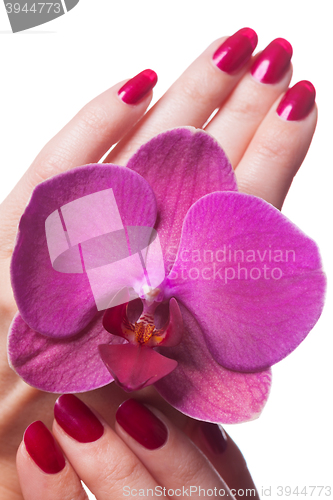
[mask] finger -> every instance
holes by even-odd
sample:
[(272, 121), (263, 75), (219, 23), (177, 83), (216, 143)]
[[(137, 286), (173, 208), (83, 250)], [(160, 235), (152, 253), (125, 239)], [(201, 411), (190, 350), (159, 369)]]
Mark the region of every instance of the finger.
[(98, 162), (111, 146), (120, 140), (123, 135), (133, 126), (144, 113), (152, 97), (152, 90), (157, 80), (156, 74), (150, 70), (146, 70), (125, 83), (121, 82), (92, 100), (44, 147), (17, 185), (0, 207), (0, 219), (2, 223), (0, 245), (2, 253), (11, 252), (18, 221), (34, 187), (42, 181), (50, 177), (80, 165)]
[(237, 166), (256, 130), (276, 100), (288, 87), (292, 74), (292, 70), (290, 62), (292, 54), (292, 48), (287, 40), (279, 38), (272, 41), (261, 54), (257, 56), (249, 72), (243, 78), (223, 107), (206, 127), (206, 131), (215, 137), (225, 151), (234, 168)]
[(102, 423), (92, 411), (80, 400), (73, 395), (63, 395), (57, 401), (55, 407), (55, 420), (53, 428), (54, 434), (71, 464), (80, 478), (99, 500), (105, 500), (123, 498), (127, 489), (139, 491), (140, 488), (146, 488), (154, 491), (158, 485), (150, 474), (134, 453), (129, 449), (123, 441), (106, 423)]
[(223, 478), (237, 500), (239, 500), (245, 496), (249, 496), (254, 499), (259, 499), (259, 496), (243, 455), (237, 446), (226, 432), (219, 425), (205, 422), (192, 421), (188, 431), (189, 435), (196, 445), (199, 447)]
[(155, 106), (148, 112), (146, 116), (118, 146), (111, 153), (105, 161), (120, 164), (125, 164), (127, 160), (139, 146), (157, 134), (169, 128), (185, 126), (192, 126), (201, 128), (216, 108), (220, 107), (241, 79), (250, 63), (251, 55), (257, 43), (257, 35), (251, 28), (244, 28), (228, 38), (221, 38), (209, 46), (189, 67), (171, 87)]
[(50, 432), (39, 420), (30, 425), (25, 432), (24, 439), (19, 448), (17, 454), (17, 467), (22, 493), (25, 500), (71, 500), (86, 500), (87, 496), (82, 487), (80, 480), (70, 465), (65, 459), (58, 445)]
[[(214, 491), (215, 496), (227, 496), (234, 498), (223, 480), (205, 457), (187, 436), (176, 427), (161, 413), (154, 409), (154, 413), (136, 400), (131, 399), (124, 402), (118, 409), (116, 416), (116, 431), (128, 446), (136, 455), (160, 485), (164, 485), (166, 494), (170, 496), (190, 496), (196, 498), (204, 496), (212, 496), (209, 492)], [(161, 440), (162, 428), (167, 435), (162, 447)]]
[(302, 163), (309, 147), (315, 130), (317, 115), (317, 110), (315, 104), (315, 89), (310, 82), (302, 81), (287, 91), (283, 98), (277, 101), (261, 124), (236, 169), (236, 175), (240, 191), (260, 197), (277, 207), (281, 208), (294, 176)]

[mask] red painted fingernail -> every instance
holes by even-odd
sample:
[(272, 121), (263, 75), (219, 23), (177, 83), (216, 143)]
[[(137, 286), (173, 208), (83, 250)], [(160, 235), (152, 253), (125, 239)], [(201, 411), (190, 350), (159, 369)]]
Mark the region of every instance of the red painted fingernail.
[(211, 423), (207, 422), (201, 422), (200, 428), (204, 437), (205, 441), (212, 453), (217, 454), (221, 454), (225, 452), (227, 448), (227, 437), (225, 432), (222, 427), (220, 427), (216, 424)]
[(119, 97), (127, 104), (136, 104), (142, 99), (153, 89), (157, 82), (157, 74), (152, 70), (146, 69), (134, 77), (124, 84), (118, 92)]
[(272, 84), (276, 83), (282, 79), (289, 67), (289, 66), (293, 51), (291, 44), (286, 40), (282, 38), (277, 38), (270, 43), (257, 58), (251, 69), (251, 73), (254, 78), (262, 83), (268, 84)]
[(252, 53), (257, 45), (258, 39), (256, 32), (250, 28), (243, 28), (223, 42), (221, 46), (216, 51), (213, 56), (213, 61), (219, 69), (229, 74), (232, 74), (238, 71), (250, 58)]
[(308, 116), (314, 105), (316, 93), (315, 89), (311, 82), (303, 80), (297, 83), (291, 88), (286, 93), (282, 99), (276, 111), (279, 116), (284, 119), (290, 121), (298, 121), (303, 119)]
[(116, 419), (118, 423), (130, 436), (147, 449), (154, 450), (164, 445), (167, 439), (168, 433), (167, 429), (164, 423), (155, 416), (149, 409), (133, 399), (129, 399), (123, 403), (118, 409), (116, 413)]
[(72, 394), (66, 394), (59, 397), (55, 404), (54, 411), (54, 415), (57, 422), (67, 434), (77, 441), (82, 443), (93, 442), (100, 438), (104, 432), (104, 427), (94, 414), (82, 401)]
[(27, 428), (24, 435), (24, 441), (27, 452), (41, 470), (46, 473), (51, 474), (55, 474), (61, 471), (65, 467), (66, 463), (59, 446), (51, 433), (41, 421), (36, 421)]

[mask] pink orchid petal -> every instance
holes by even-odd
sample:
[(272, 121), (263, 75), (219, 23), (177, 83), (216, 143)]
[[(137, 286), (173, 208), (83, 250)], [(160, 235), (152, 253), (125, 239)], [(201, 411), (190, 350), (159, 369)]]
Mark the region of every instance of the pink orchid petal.
[(103, 361), (115, 380), (125, 391), (129, 392), (141, 389), (152, 384), (169, 373), (176, 368), (177, 364), (175, 360), (167, 358), (163, 356), (149, 347), (145, 346), (131, 344), (115, 345), (109, 345), (105, 344), (99, 346), (100, 354)]
[(153, 335), (149, 340), (147, 344), (150, 346), (175, 346), (179, 344), (182, 340), (183, 328), (183, 324), (182, 317), (179, 306), (177, 302), (174, 298), (171, 298), (169, 305), (169, 317), (167, 323), (159, 331), (158, 335)]
[[(92, 231), (95, 238), (111, 225), (115, 230), (121, 222), (125, 226), (154, 226), (156, 215), (156, 204), (154, 195), (148, 183), (136, 173), (124, 167), (97, 164), (77, 168), (47, 180), (36, 187), (29, 203), (20, 221), (18, 237), (11, 264), (12, 284), (17, 305), (24, 320), (31, 328), (45, 335), (56, 338), (71, 336), (81, 331), (93, 318), (97, 311), (94, 298), (87, 274), (83, 272), (77, 242), (84, 237), (86, 231)], [(98, 213), (86, 207), (86, 217), (78, 220), (77, 199), (105, 190), (112, 190), (120, 214), (114, 224), (99, 207)], [(61, 220), (56, 211), (65, 205), (63, 216), (67, 231), (75, 245), (69, 249), (67, 265), (61, 259), (64, 251), (68, 246)], [(51, 258), (63, 269), (69, 266), (70, 273), (57, 271), (52, 267)], [(89, 242), (82, 243), (82, 252), (89, 252)], [(50, 255), (46, 240), (45, 223), (49, 236)], [(104, 206), (106, 202), (102, 196), (99, 205)], [(110, 202), (110, 210), (115, 202)], [(95, 201), (100, 198), (97, 193)]]
[(102, 322), (103, 326), (107, 331), (113, 335), (119, 336), (125, 338), (124, 331), (122, 327), (125, 321), (127, 324), (127, 315), (126, 313), (127, 307), (130, 297), (129, 291), (127, 287), (125, 287), (118, 292), (114, 297), (110, 304), (110, 308), (106, 310), (103, 316)]
[[(254, 196), (230, 192), (207, 195), (193, 206), (186, 217), (177, 261), (169, 278), (171, 289), (170, 294), (184, 303), (197, 319), (202, 329), (209, 349), (216, 360), (226, 368), (239, 371), (256, 371), (264, 369), (281, 360), (297, 347), (316, 323), (322, 311), (325, 289), (325, 279), (318, 250), (315, 243), (303, 233), (273, 206)], [(222, 262), (224, 254), (227, 262)]]
[(113, 379), (100, 358), (98, 347), (99, 343), (112, 341), (116, 343), (124, 340), (112, 336), (102, 328), (102, 314), (100, 313), (81, 333), (69, 339), (54, 339), (43, 336), (29, 328), (18, 313), (14, 318), (9, 335), (8, 345), (9, 361), (14, 370), (29, 384), (43, 391), (59, 393), (68, 393), (89, 391), (103, 386), (110, 383)]
[(166, 262), (166, 268), (169, 269), (177, 251), (183, 220), (187, 212), (193, 203), (203, 196), (214, 191), (237, 191), (237, 185), (232, 168), (224, 152), (213, 138), (201, 130), (183, 128), (171, 130), (157, 136), (141, 147), (138, 151), (129, 161), (127, 166), (139, 173), (149, 182), (156, 196), (159, 216), (156, 227), (160, 239)]
[(160, 393), (170, 404), (183, 413), (193, 418), (219, 423), (238, 423), (258, 418), (268, 398), (271, 381), (271, 374), (270, 370), (257, 373), (242, 373), (230, 371), (224, 368), (215, 361), (206, 346), (200, 327), (194, 318), (182, 304), (180, 307), (184, 323), (184, 340), (176, 347), (159, 350), (179, 362), (174, 371), (156, 383), (155, 386)]

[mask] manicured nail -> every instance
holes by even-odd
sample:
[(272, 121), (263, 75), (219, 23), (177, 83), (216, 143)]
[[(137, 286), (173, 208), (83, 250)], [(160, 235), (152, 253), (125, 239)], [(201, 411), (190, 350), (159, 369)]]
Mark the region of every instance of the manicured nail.
[(272, 84), (276, 83), (282, 79), (289, 67), (293, 51), (291, 44), (286, 40), (282, 38), (277, 38), (270, 43), (257, 58), (251, 69), (251, 73), (254, 78), (262, 83), (268, 84)]
[(205, 439), (205, 441), (212, 453), (217, 454), (221, 454), (225, 452), (227, 448), (227, 436), (225, 432), (222, 427), (220, 427), (216, 424), (211, 423), (207, 422), (203, 422), (200, 424), (200, 428)]
[(223, 43), (216, 51), (213, 56), (213, 61), (219, 69), (229, 74), (232, 74), (238, 71), (250, 58), (257, 44), (258, 38), (256, 32), (250, 28), (243, 28), (227, 39)]
[(308, 116), (314, 105), (316, 93), (315, 89), (311, 82), (303, 80), (297, 83), (291, 88), (286, 93), (282, 99), (276, 111), (279, 116), (284, 119), (290, 121), (298, 121), (303, 119)]
[(152, 70), (146, 69), (134, 77), (124, 84), (118, 92), (119, 97), (127, 104), (136, 104), (142, 99), (153, 89), (157, 82), (157, 74)]
[(24, 435), (24, 441), (27, 452), (41, 470), (46, 473), (51, 474), (55, 474), (61, 471), (65, 467), (66, 463), (63, 455), (58, 444), (57, 443), (51, 433), (41, 421), (36, 421), (27, 428)]
[(149, 409), (133, 399), (129, 399), (123, 403), (118, 409), (116, 413), (116, 419), (118, 423), (130, 436), (147, 449), (154, 450), (164, 445), (167, 439), (168, 433), (167, 429), (164, 423), (155, 416)]
[(77, 441), (83, 443), (93, 442), (100, 438), (104, 432), (104, 427), (94, 414), (82, 401), (72, 394), (65, 394), (58, 398), (55, 404), (54, 411), (54, 415), (57, 422), (67, 434)]

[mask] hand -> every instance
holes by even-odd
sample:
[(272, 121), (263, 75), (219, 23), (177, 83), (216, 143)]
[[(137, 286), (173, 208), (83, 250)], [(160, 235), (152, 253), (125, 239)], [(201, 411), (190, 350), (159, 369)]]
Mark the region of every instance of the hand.
[[(49, 427), (52, 422), (52, 407), (56, 396), (39, 392), (23, 383), (8, 366), (6, 355), (6, 335), (16, 308), (11, 291), (9, 277), (9, 264), (18, 222), (34, 186), (46, 178), (79, 165), (98, 161), (114, 144), (118, 143), (105, 161), (123, 164), (142, 143), (165, 129), (189, 125), (202, 128), (215, 109), (220, 110), (205, 128), (221, 143), (234, 166), (240, 190), (260, 196), (280, 209), (294, 176), (302, 162), (311, 141), (316, 121), (316, 108), (314, 104), (314, 94), (310, 86), (298, 85), (286, 98), (292, 106), (279, 104), (291, 78), (291, 67), (284, 51), (285, 72), (278, 71), (276, 60), (271, 76), (279, 77), (275, 83), (261, 83), (250, 74), (255, 61), (250, 59), (229, 74), (232, 64), (211, 59), (225, 38), (213, 43), (183, 74), (156, 105), (144, 116), (152, 95), (150, 91), (136, 103), (127, 104), (117, 95), (124, 82), (111, 88), (86, 105), (60, 133), (46, 145), (18, 184), (1, 206), (0, 267), (2, 288), (0, 297), (2, 353), (0, 364), (0, 392), (2, 399), (1, 427), (2, 443), (0, 486), (8, 500), (21, 498), (14, 470), (15, 453), (25, 428), (34, 420), (41, 419)], [(112, 425), (115, 409), (127, 397), (114, 383), (101, 389), (82, 395), (82, 399), (93, 405)], [(171, 408), (151, 389), (136, 394), (138, 398), (161, 409), (180, 428), (193, 435), (193, 440), (197, 443), (196, 422), (191, 421)], [(232, 489), (234, 477), (227, 478), (225, 464), (218, 469)], [(229, 47), (235, 38), (228, 38)], [(257, 68), (256, 77), (261, 74)]]
[[(203, 452), (199, 450), (187, 436), (158, 410), (150, 409), (133, 399), (128, 400), (120, 406), (116, 414), (115, 431), (99, 416), (73, 395), (64, 395), (56, 402), (53, 433), (62, 450), (56, 444), (49, 430), (40, 422), (33, 423), (28, 428), (17, 455), (17, 464), (24, 500), (35, 500), (82, 499), (87, 498), (80, 481), (84, 482), (99, 500), (141, 496), (159, 496), (166, 498), (190, 496), (196, 498), (211, 494), (208, 490), (212, 490), (215, 497), (222, 496), (233, 498), (236, 491), (242, 496), (244, 490), (251, 490), (251, 498), (259, 498), (247, 471), (244, 459), (235, 445), (217, 425), (203, 422), (197, 426), (197, 439)], [(231, 469), (228, 463), (238, 472), (234, 479), (237, 489), (231, 491), (213, 466), (213, 462), (225, 465), (226, 470)]]

